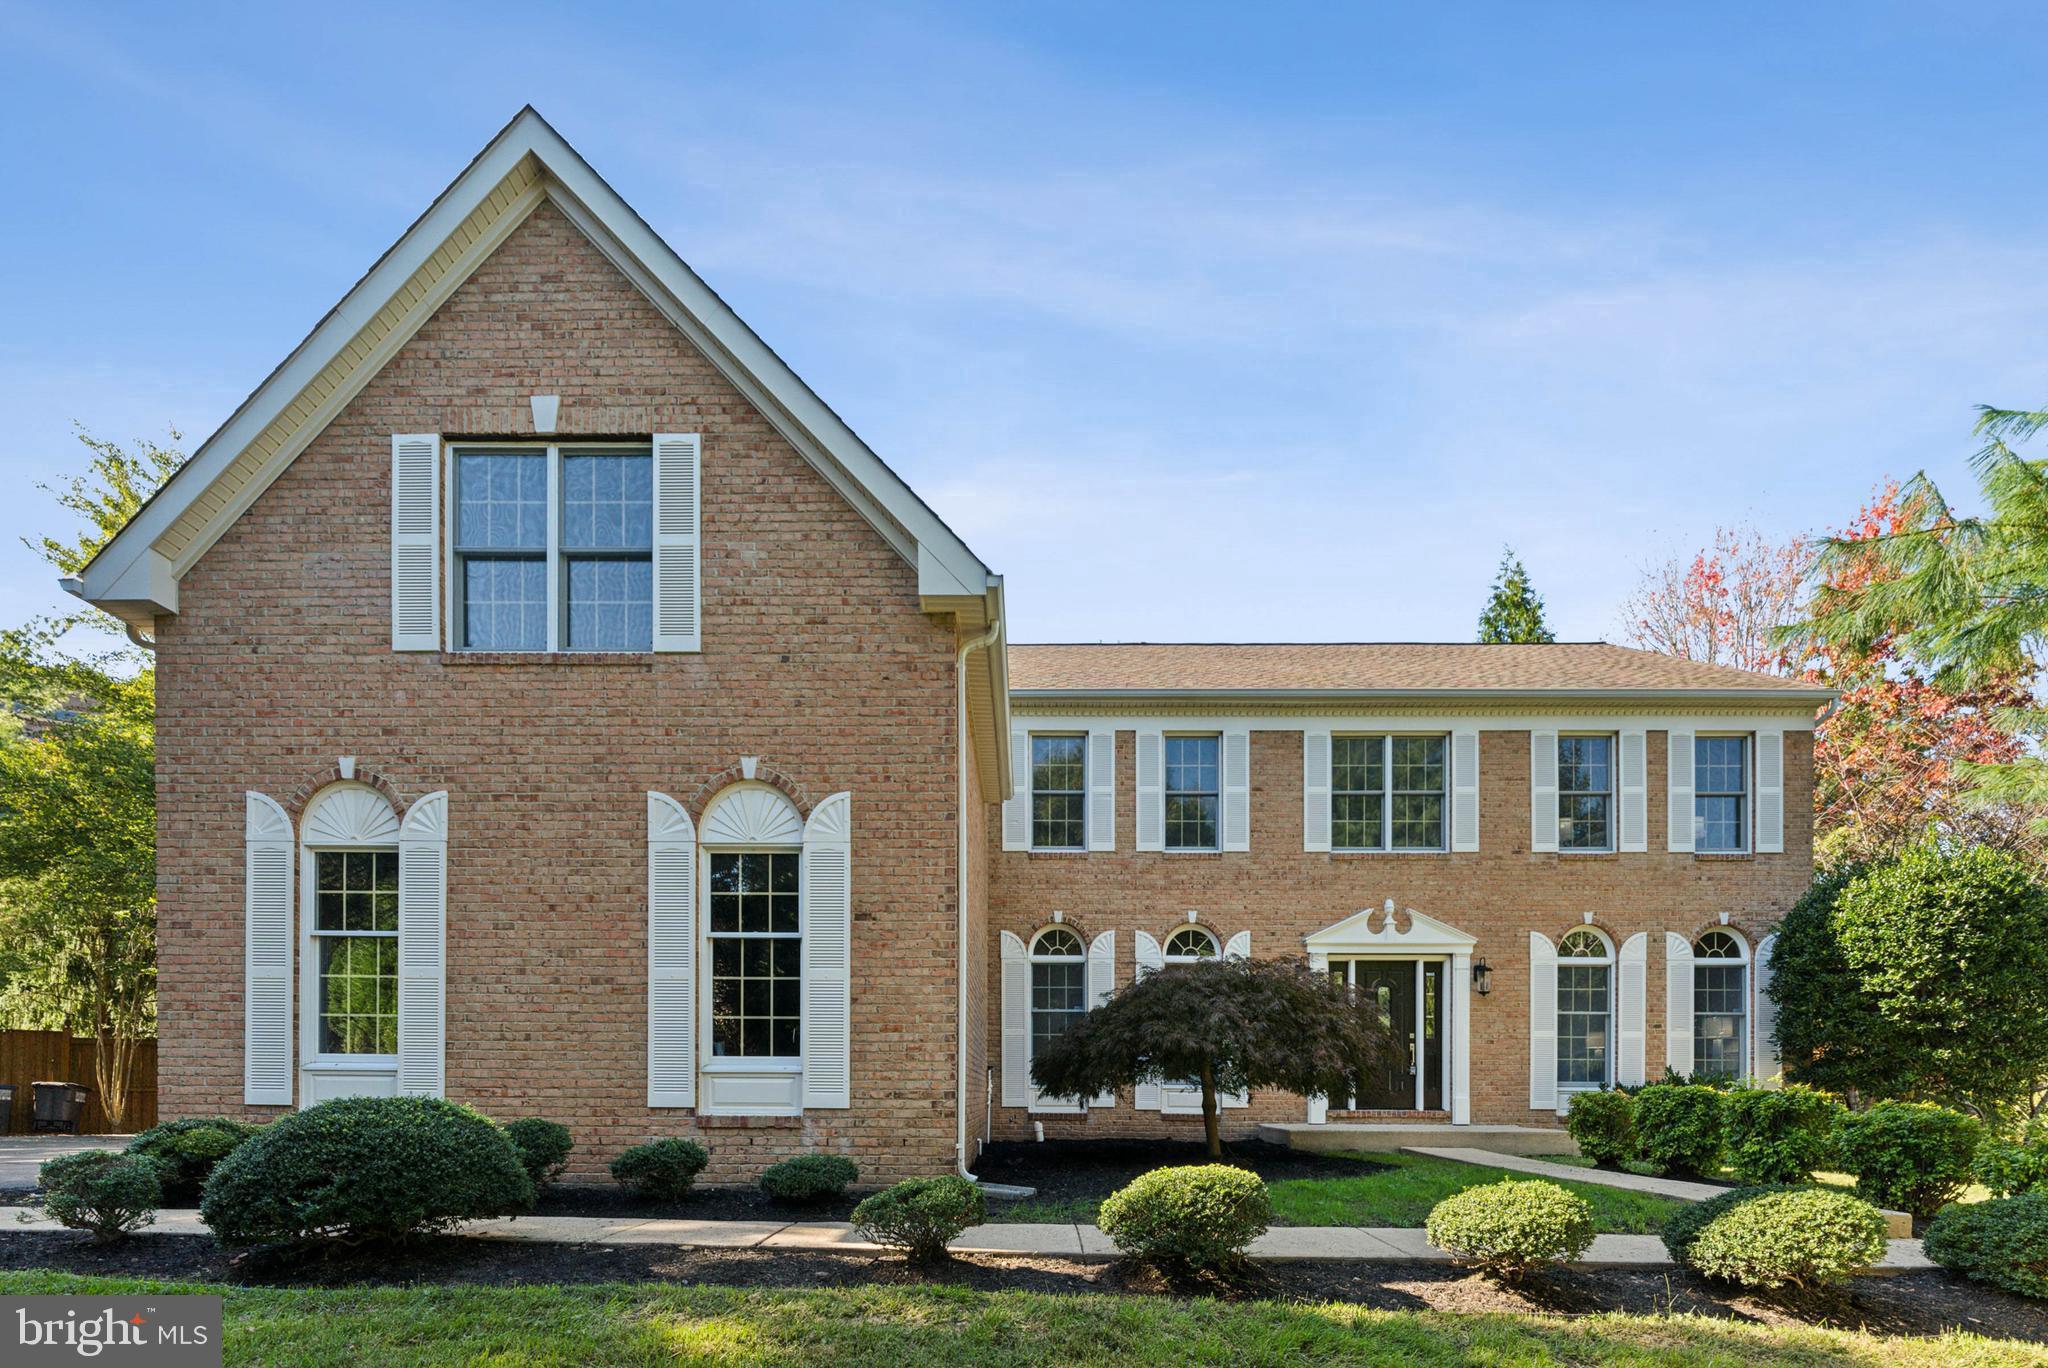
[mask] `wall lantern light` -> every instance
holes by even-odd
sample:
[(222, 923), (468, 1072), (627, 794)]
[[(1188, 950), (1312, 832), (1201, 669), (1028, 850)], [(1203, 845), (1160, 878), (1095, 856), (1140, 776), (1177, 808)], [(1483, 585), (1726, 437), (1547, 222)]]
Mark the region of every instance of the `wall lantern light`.
[(1482, 996), (1489, 995), (1491, 988), (1491, 966), (1482, 959), (1474, 961), (1471, 967), (1474, 990)]

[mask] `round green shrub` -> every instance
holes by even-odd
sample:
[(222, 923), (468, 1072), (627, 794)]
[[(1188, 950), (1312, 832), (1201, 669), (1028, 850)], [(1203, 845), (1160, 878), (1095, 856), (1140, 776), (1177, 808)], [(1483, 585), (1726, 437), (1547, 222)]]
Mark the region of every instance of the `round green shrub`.
[(1795, 1185), (1760, 1185), (1731, 1188), (1700, 1201), (1685, 1204), (1666, 1219), (1661, 1236), (1673, 1263), (1687, 1265), (1691, 1245), (1702, 1230), (1720, 1216), (1743, 1202), (1759, 1196), (1805, 1190)]
[(1210, 1164), (1162, 1168), (1143, 1174), (1101, 1202), (1097, 1223), (1119, 1248), (1142, 1261), (1200, 1269), (1239, 1262), (1249, 1244), (1269, 1227), (1272, 1206), (1266, 1184), (1253, 1172), (1228, 1165)]
[(502, 1127), (476, 1111), (438, 1098), (339, 1098), (284, 1117), (268, 1125), (221, 1161), (204, 1187), (200, 1215), (225, 1247), (331, 1238), (351, 1241), (390, 1240), (448, 1230), (464, 1221), (519, 1212), (533, 1205), (534, 1188)]
[(979, 1187), (956, 1174), (907, 1180), (864, 1199), (852, 1213), (853, 1224), (864, 1237), (875, 1243), (905, 1249), (911, 1262), (930, 1262), (947, 1257), (947, 1243), (964, 1230), (985, 1222), (985, 1202)]
[(761, 1174), (760, 1187), (771, 1197), (779, 1201), (796, 1204), (822, 1201), (837, 1197), (858, 1180), (859, 1172), (854, 1161), (839, 1155), (813, 1153), (793, 1157), (770, 1166)]
[(504, 1130), (537, 1193), (558, 1179), (566, 1167), (566, 1161), (573, 1148), (573, 1138), (567, 1127), (542, 1118), (525, 1118), (506, 1123)]
[(1831, 1095), (1794, 1083), (1779, 1089), (1741, 1088), (1724, 1093), (1723, 1106), (1727, 1161), (1738, 1181), (1748, 1185), (1801, 1183), (1832, 1159), (1836, 1129), (1844, 1109)]
[(1428, 1241), (1452, 1254), (1460, 1262), (1512, 1281), (1539, 1264), (1570, 1261), (1589, 1249), (1595, 1233), (1590, 1207), (1584, 1200), (1555, 1183), (1539, 1180), (1509, 1180), (1465, 1189), (1436, 1204), (1425, 1219)]
[(670, 1138), (658, 1140), (630, 1147), (613, 1160), (609, 1166), (611, 1174), (618, 1183), (643, 1196), (657, 1201), (676, 1202), (686, 1197), (696, 1178), (708, 1162), (708, 1151), (696, 1141)]
[(2017, 1140), (1987, 1139), (1980, 1144), (1972, 1164), (1972, 1175), (1996, 1196), (2018, 1195), (2037, 1190), (2048, 1190), (2048, 1118), (2037, 1117), (2029, 1121)]
[(1567, 1117), (1567, 1129), (1582, 1155), (1601, 1167), (1612, 1168), (1637, 1157), (1634, 1098), (1626, 1092), (1605, 1090), (1575, 1093), (1571, 1096)]
[(1755, 1196), (1718, 1215), (1691, 1241), (1686, 1262), (1700, 1273), (1754, 1287), (1808, 1286), (1839, 1279), (1879, 1261), (1886, 1252), (1886, 1224), (1881, 1214), (1869, 1204), (1843, 1192), (1812, 1189)]
[(1836, 1140), (1840, 1163), (1857, 1178), (1856, 1192), (1877, 1206), (1906, 1211), (1925, 1219), (1956, 1198), (1970, 1178), (1972, 1165), (1983, 1132), (1977, 1119), (1931, 1103), (1881, 1102), (1864, 1112), (1845, 1115)]
[(1705, 1084), (1657, 1083), (1644, 1088), (1635, 1097), (1634, 1121), (1640, 1157), (1664, 1173), (1708, 1175), (1718, 1168), (1724, 1147), (1723, 1092)]
[(1923, 1242), (1924, 1253), (1939, 1265), (2024, 1296), (2048, 1299), (2048, 1192), (2038, 1191), (1971, 1204), (1951, 1206), (1939, 1212), (1927, 1229)]
[(110, 1243), (141, 1227), (152, 1223), (161, 1201), (160, 1168), (152, 1159), (138, 1155), (91, 1149), (53, 1158), (40, 1165), (38, 1204), (45, 1214), (67, 1228), (91, 1232), (97, 1242)]
[(137, 1134), (129, 1143), (126, 1152), (148, 1158), (157, 1164), (165, 1203), (173, 1206), (194, 1203), (215, 1166), (261, 1128), (253, 1124), (230, 1118), (218, 1117), (168, 1121)]

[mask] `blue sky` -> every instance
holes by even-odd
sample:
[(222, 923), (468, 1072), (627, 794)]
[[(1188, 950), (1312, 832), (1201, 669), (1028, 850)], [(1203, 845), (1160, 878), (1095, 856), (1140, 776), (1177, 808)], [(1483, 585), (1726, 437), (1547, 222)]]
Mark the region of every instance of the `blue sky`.
[(100, 6), (0, 3), (0, 167), (13, 193), (0, 233), (0, 387), (9, 496), (0, 507), (0, 622), (61, 606), (48, 570), (18, 545), (56, 515), (30, 485), (78, 465), (73, 420), (106, 437), (210, 432), (519, 106), (530, 100), (1008, 581), (1015, 639), (1469, 639), (1503, 544), (1522, 553), (1562, 637), (1615, 637), (1621, 600), (1646, 564), (1705, 543), (1716, 523), (1752, 521), (1774, 536), (1840, 524), (1885, 474), (1964, 478), (1973, 403), (2048, 403), (2048, 184), (2036, 171), (2048, 106), (2048, 14), (2025, 4), (882, 6)]

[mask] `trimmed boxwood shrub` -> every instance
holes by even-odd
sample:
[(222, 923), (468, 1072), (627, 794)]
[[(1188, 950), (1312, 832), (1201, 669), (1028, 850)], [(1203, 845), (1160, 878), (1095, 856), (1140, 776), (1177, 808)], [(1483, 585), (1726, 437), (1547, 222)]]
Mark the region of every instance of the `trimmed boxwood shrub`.
[(463, 1221), (515, 1213), (533, 1205), (534, 1188), (502, 1127), (475, 1110), (438, 1099), (414, 1097), (339, 1098), (273, 1121), (219, 1162), (203, 1191), (200, 1216), (225, 1247), (319, 1239), (350, 1241), (393, 1240), (450, 1229)]
[(2037, 1117), (2028, 1122), (2017, 1140), (1988, 1139), (1980, 1144), (1972, 1165), (1973, 1176), (1996, 1196), (2018, 1195), (2039, 1189), (2048, 1190), (2048, 1119)]
[(1937, 1264), (1976, 1279), (2028, 1297), (2048, 1299), (2048, 1193), (2036, 1192), (1972, 1204), (1950, 1206), (1939, 1213), (1928, 1227), (1923, 1240), (1924, 1253)]
[(1660, 1083), (1643, 1088), (1635, 1097), (1634, 1123), (1640, 1157), (1663, 1172), (1693, 1175), (1711, 1174), (1718, 1167), (1724, 1148), (1723, 1092), (1704, 1084)]
[(91, 1149), (46, 1160), (39, 1168), (39, 1206), (45, 1214), (65, 1227), (90, 1232), (98, 1243), (116, 1241), (135, 1229), (152, 1223), (161, 1201), (160, 1168), (152, 1159), (138, 1155)]
[(1846, 1114), (1838, 1131), (1839, 1162), (1857, 1178), (1856, 1192), (1877, 1206), (1907, 1211), (1920, 1219), (1930, 1217), (1958, 1196), (1971, 1176), (1971, 1167), (1983, 1132), (1977, 1119), (1931, 1103), (1881, 1102), (1864, 1112)]
[(218, 1117), (177, 1120), (163, 1123), (137, 1134), (127, 1145), (127, 1152), (147, 1158), (157, 1163), (164, 1204), (179, 1205), (195, 1202), (215, 1165), (261, 1129), (256, 1125), (231, 1118)]
[(1698, 1272), (1752, 1287), (1808, 1286), (1839, 1279), (1879, 1261), (1886, 1253), (1886, 1226), (1883, 1216), (1869, 1204), (1843, 1192), (1809, 1189), (1757, 1195), (1735, 1204), (1706, 1224), (1690, 1242), (1686, 1262)]
[(1690, 1246), (1701, 1231), (1714, 1220), (1743, 1202), (1759, 1196), (1806, 1190), (1798, 1185), (1759, 1185), (1731, 1188), (1704, 1200), (1685, 1204), (1666, 1219), (1660, 1236), (1674, 1264), (1688, 1265)]
[(676, 1202), (686, 1197), (696, 1178), (708, 1162), (708, 1151), (696, 1141), (670, 1138), (648, 1142), (628, 1148), (611, 1162), (609, 1169), (616, 1182), (643, 1196), (657, 1201)]
[(1173, 1267), (1202, 1268), (1225, 1266), (1240, 1261), (1248, 1245), (1268, 1228), (1272, 1213), (1267, 1186), (1254, 1172), (1228, 1165), (1209, 1164), (1161, 1168), (1142, 1175), (1101, 1202), (1097, 1224), (1121, 1250), (1139, 1259)]
[(537, 1193), (559, 1178), (566, 1167), (566, 1161), (573, 1148), (573, 1139), (569, 1130), (558, 1123), (539, 1118), (525, 1118), (506, 1123), (505, 1132)]
[(1555, 1183), (1539, 1180), (1509, 1180), (1469, 1188), (1438, 1202), (1425, 1219), (1428, 1241), (1452, 1254), (1460, 1262), (1512, 1281), (1534, 1266), (1577, 1258), (1590, 1247), (1595, 1233), (1590, 1207), (1584, 1200)]
[(1635, 1129), (1635, 1100), (1630, 1094), (1618, 1091), (1575, 1092), (1570, 1099), (1567, 1117), (1567, 1129), (1582, 1155), (1600, 1167), (1613, 1168), (1638, 1156)]
[(763, 1191), (776, 1200), (796, 1204), (822, 1201), (837, 1197), (858, 1180), (859, 1172), (854, 1161), (839, 1155), (814, 1153), (796, 1156), (772, 1165), (763, 1172), (759, 1181)]
[(931, 1262), (948, 1257), (947, 1243), (963, 1231), (985, 1221), (985, 1202), (979, 1187), (956, 1174), (906, 1180), (862, 1200), (852, 1214), (852, 1222), (864, 1237), (876, 1243), (905, 1249), (911, 1262)]
[(1738, 1182), (1751, 1185), (1803, 1182), (1833, 1157), (1836, 1128), (1844, 1109), (1831, 1095), (1794, 1083), (1780, 1089), (1740, 1088), (1723, 1094), (1723, 1108), (1727, 1161)]

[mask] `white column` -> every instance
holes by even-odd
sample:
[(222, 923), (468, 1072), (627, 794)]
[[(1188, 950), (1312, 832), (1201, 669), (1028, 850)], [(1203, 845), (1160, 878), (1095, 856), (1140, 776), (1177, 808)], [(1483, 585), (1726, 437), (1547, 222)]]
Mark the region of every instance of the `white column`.
[(1419, 958), (1415, 961), (1414, 984), (1415, 1019), (1414, 1036), (1414, 1086), (1415, 1108), (1418, 1112), (1424, 1109), (1426, 1098), (1427, 1057), (1426, 1053), (1427, 1025), (1425, 1013), (1425, 961)]
[(1451, 1120), (1453, 1125), (1470, 1125), (1470, 1077), (1469, 1024), (1472, 956), (1468, 953), (1455, 953), (1451, 960), (1451, 981), (1447, 997), (1448, 1015), (1446, 1049), (1450, 1059), (1451, 1081)]
[[(1320, 1094), (1307, 1099), (1307, 1112), (1306, 1119), (1309, 1124), (1322, 1125), (1327, 1123), (1328, 1099)], [(1309, 966), (1314, 973), (1328, 973), (1327, 955), (1312, 953), (1308, 957)]]

